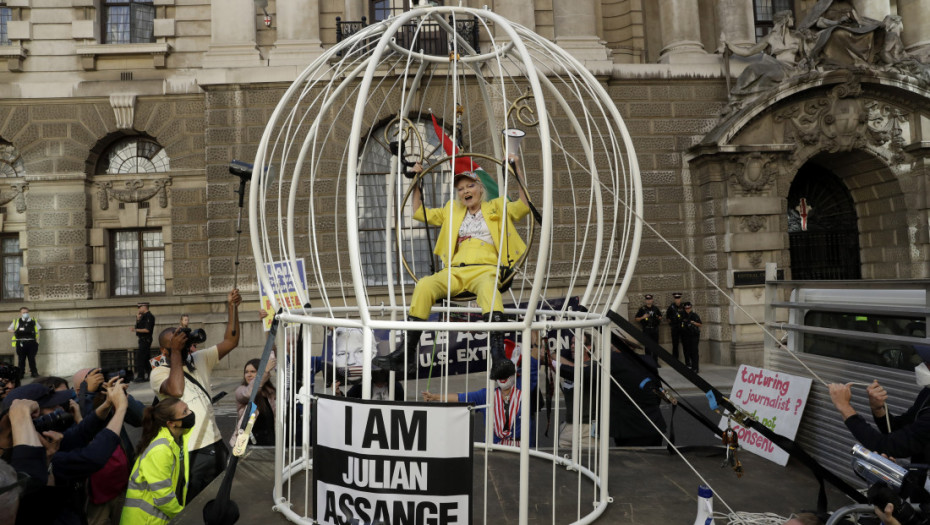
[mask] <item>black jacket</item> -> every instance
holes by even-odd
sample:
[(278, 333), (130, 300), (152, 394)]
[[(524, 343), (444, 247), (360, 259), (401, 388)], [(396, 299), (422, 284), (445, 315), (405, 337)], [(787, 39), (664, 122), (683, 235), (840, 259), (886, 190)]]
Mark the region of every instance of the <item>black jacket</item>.
[(866, 422), (865, 418), (857, 414), (846, 419), (845, 424), (856, 439), (865, 447), (875, 452), (898, 458), (910, 457), (913, 463), (928, 463), (930, 459), (930, 401), (930, 388), (924, 387), (913, 404), (904, 414), (890, 417), (892, 431), (888, 433), (885, 418), (874, 418), (877, 429)]

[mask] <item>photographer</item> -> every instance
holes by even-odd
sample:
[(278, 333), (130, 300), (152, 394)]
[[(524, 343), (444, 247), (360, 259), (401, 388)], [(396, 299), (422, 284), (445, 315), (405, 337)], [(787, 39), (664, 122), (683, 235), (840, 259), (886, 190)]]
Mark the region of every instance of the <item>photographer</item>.
[[(118, 525), (131, 467), (136, 459), (132, 441), (123, 424), (119, 430), (120, 445), (116, 447), (104, 467), (90, 476), (88, 483), (87, 519), (89, 525)], [(85, 416), (105, 402), (107, 397), (105, 386), (107, 376), (125, 378), (129, 375), (123, 370), (105, 373), (98, 369), (85, 369), (76, 372), (72, 379), (78, 391), (78, 403)], [(144, 405), (127, 393), (127, 408), (124, 423), (137, 427), (141, 427)]]
[(190, 474), (185, 504), (189, 503), (218, 475), (225, 469), (229, 453), (215, 420), (210, 387), (213, 368), (238, 345), (240, 336), (238, 309), (241, 299), (238, 289), (234, 289), (227, 295), (228, 321), (224, 339), (216, 345), (190, 353), (190, 343), (204, 342), (198, 337), (189, 338), (189, 334), (193, 335), (197, 333), (186, 330), (171, 328), (162, 331), (159, 337), (160, 347), (168, 352), (168, 366), (160, 366), (151, 370), (150, 384), (160, 398), (174, 397), (183, 400), (196, 415), (196, 424), (189, 434)]
[[(119, 443), (118, 435), (127, 407), (125, 388), (117, 378), (108, 384), (108, 398), (80, 423), (74, 424), (70, 412), (55, 409), (67, 404), (70, 398), (70, 391), (56, 391), (39, 384), (26, 385), (12, 391), (2, 403), (2, 412), (9, 415), (0, 419), (0, 448), (4, 448), (4, 457), (18, 470), (37, 480), (43, 489), (28, 492), (24, 496), (18, 517), (18, 523), (83, 523), (85, 496), (82, 482), (90, 475), (103, 467)], [(113, 408), (112, 418), (105, 420)], [(55, 501), (57, 505), (48, 505), (49, 501)]]
[(4, 363), (0, 365), (0, 401), (2, 401), (10, 391), (21, 386), (20, 376), (20, 372), (18, 368), (8, 364)]

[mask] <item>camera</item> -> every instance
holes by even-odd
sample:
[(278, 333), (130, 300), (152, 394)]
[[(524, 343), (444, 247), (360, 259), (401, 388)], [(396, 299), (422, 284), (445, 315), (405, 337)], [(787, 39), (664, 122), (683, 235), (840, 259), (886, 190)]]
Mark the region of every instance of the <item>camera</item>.
[(74, 417), (69, 411), (59, 408), (52, 412), (41, 416), (37, 418), (33, 419), (33, 424), (37, 432), (53, 431), (58, 432), (62, 432), (70, 427), (74, 424)]
[(888, 503), (894, 504), (894, 517), (903, 525), (930, 525), (930, 516), (923, 507), (916, 508), (906, 501), (908, 499), (926, 501), (930, 486), (925, 465), (904, 467), (856, 443), (852, 450), (853, 458), (852, 465), (855, 473), (870, 484), (867, 495), (869, 502), (883, 510)]
[(124, 383), (128, 383), (132, 381), (134, 377), (133, 371), (126, 369), (101, 369), (100, 372), (103, 375), (105, 383), (116, 377), (122, 379)]
[(192, 329), (188, 327), (178, 328), (179, 332), (186, 334), (187, 340), (184, 350), (188, 354), (192, 345), (202, 343), (206, 341), (206, 332), (202, 329)]
[(8, 382), (15, 382), (19, 377), (20, 370), (18, 367), (8, 364), (4, 363), (0, 365), (0, 380), (5, 380)]

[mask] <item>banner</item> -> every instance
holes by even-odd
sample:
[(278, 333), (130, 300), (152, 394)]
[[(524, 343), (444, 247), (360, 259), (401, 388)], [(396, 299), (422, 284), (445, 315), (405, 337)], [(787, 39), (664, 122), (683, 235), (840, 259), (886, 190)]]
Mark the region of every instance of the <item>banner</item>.
[(320, 395), (314, 404), (313, 427), (313, 516), (318, 524), (343, 525), (349, 523), (364, 525), (378, 523), (472, 523), (471, 502), (473, 489), (473, 449), (472, 412), (467, 404), (458, 403), (444, 404), (405, 402), (367, 401)]
[[(812, 381), (808, 378), (742, 365), (738, 370), (729, 399), (738, 407), (750, 414), (755, 419), (776, 433), (793, 440), (796, 435), (809, 393)], [(733, 422), (732, 426), (738, 435), (739, 444), (741, 448), (770, 460), (782, 466), (786, 465), (789, 457), (788, 453), (754, 430), (745, 428)], [(727, 419), (722, 417), (718, 428), (725, 429), (727, 425)]]
[[(441, 368), (448, 365), (448, 374), (453, 375), (482, 372), (487, 368), (488, 332), (439, 332), (426, 330), (421, 335), (418, 360), (420, 378), (428, 376), (432, 364), (434, 376), (438, 375)], [(324, 341), (323, 354), (327, 362), (336, 362), (340, 366), (349, 365), (351, 379), (353, 366), (361, 367), (361, 344), (350, 344), (343, 350), (339, 337), (327, 336)], [(557, 355), (564, 349), (570, 348), (571, 330), (553, 330), (543, 335), (543, 341)], [(403, 341), (404, 331), (395, 331), (396, 341), (389, 345), (390, 330), (373, 330), (374, 338), (379, 354), (384, 354), (393, 350), (399, 342)], [(452, 314), (452, 320), (458, 322), (481, 322), (482, 318), (481, 314)], [(552, 310), (560, 310), (565, 301), (561, 299), (549, 301), (542, 301), (540, 306)], [(568, 310), (576, 310), (579, 301), (578, 297), (571, 297), (568, 302)], [(513, 342), (518, 340), (521, 334), (507, 333), (505, 338)], [(435, 313), (430, 315), (428, 321), (435, 322), (441, 321), (441, 314)], [(507, 352), (509, 357), (514, 346), (507, 343)], [(353, 341), (361, 341), (360, 336), (346, 340)], [(526, 308), (526, 304), (521, 304), (521, 308)], [(508, 309), (514, 305), (505, 305)], [(334, 345), (338, 351), (333, 351)], [(517, 351), (521, 350), (518, 344)]]
[[(275, 296), (279, 305), (288, 308), (300, 308), (301, 306), (298, 294), (298, 289), (304, 292), (306, 297), (307, 287), (307, 281), (304, 262), (302, 258), (296, 260), (299, 283), (294, 282), (289, 260), (270, 263), (265, 263), (265, 269), (271, 284), (272, 292)], [(259, 281), (262, 309), (267, 314), (263, 319), (264, 330), (269, 331), (275, 312), (272, 308), (270, 298), (271, 294)]]

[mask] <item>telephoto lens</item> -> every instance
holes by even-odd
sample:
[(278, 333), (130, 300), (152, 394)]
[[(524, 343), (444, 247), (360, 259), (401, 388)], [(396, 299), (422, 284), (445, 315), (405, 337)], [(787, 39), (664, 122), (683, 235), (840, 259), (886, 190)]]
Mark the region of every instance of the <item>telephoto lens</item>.
[(183, 328), (179, 328), (179, 331), (187, 335), (187, 341), (186, 346), (189, 351), (190, 346), (194, 344), (200, 344), (206, 341), (206, 332), (202, 329), (197, 329), (193, 330), (187, 326)]
[(105, 369), (100, 372), (104, 376), (104, 380), (108, 382), (109, 381), (117, 377), (122, 379), (124, 383), (128, 383), (132, 381), (134, 377), (133, 371), (126, 369)]
[(61, 408), (59, 408), (52, 412), (41, 416), (32, 420), (37, 432), (53, 431), (58, 432), (62, 432), (74, 424), (74, 416), (69, 412)]

